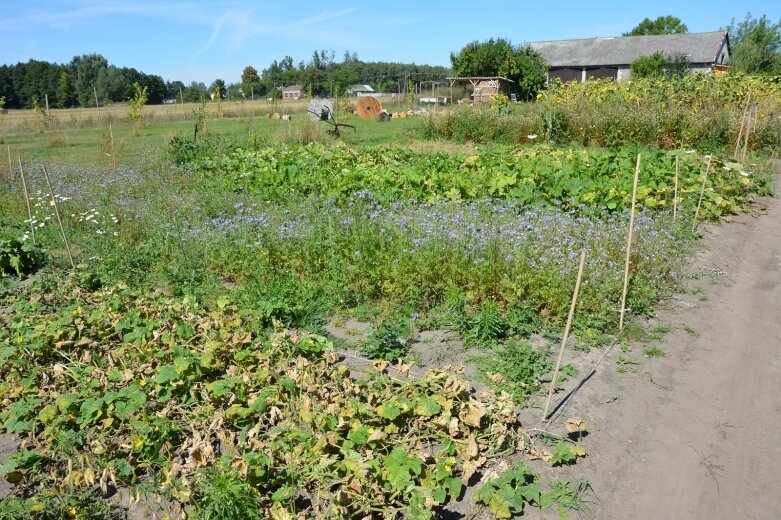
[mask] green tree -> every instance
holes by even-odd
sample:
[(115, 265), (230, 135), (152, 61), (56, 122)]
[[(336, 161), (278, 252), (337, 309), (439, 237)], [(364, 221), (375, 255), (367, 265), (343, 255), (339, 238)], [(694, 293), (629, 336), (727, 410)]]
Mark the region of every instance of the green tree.
[(657, 17), (654, 21), (648, 18), (643, 19), (637, 26), (627, 33), (623, 33), (623, 36), (661, 35), (662, 34), (680, 34), (688, 32), (688, 27), (678, 18), (670, 15)]
[(313, 63), (305, 67), (301, 75), (301, 79), (304, 87), (309, 96), (317, 95), (320, 93), (327, 78), (327, 74), (325, 70), (314, 65)]
[(748, 12), (745, 19), (736, 25), (733, 18), (727, 29), (731, 44), (731, 50), (730, 63), (737, 69), (748, 73), (767, 72), (781, 73), (781, 21), (774, 24), (764, 15), (758, 19), (754, 19)]
[(192, 81), (189, 86), (188, 86), (183, 90), (183, 94), (185, 102), (200, 102), (207, 93), (207, 88), (205, 84), (201, 82)]
[(176, 80), (177, 81), (165, 82), (165, 98), (168, 99), (175, 100), (178, 102), (182, 102), (182, 99), (180, 97), (180, 92), (183, 94), (186, 87), (183, 82)]
[(211, 85), (209, 89), (214, 95), (216, 100), (217, 98), (221, 99), (225, 97), (227, 91), (226, 86), (224, 80), (220, 79), (216, 79)]
[(146, 86), (142, 87), (138, 82), (133, 82), (134, 95), (129, 100), (128, 116), (131, 121), (142, 121), (143, 117), (142, 108), (146, 105), (148, 98), (148, 89)]
[(134, 122), (134, 135), (136, 136), (140, 135), (140, 131), (144, 126), (144, 118), (142, 110), (148, 99), (148, 88), (145, 86), (142, 87), (137, 81), (133, 83), (134, 94), (129, 100), (128, 115), (129, 119)]
[(349, 86), (358, 82), (359, 78), (357, 73), (353, 68), (348, 65), (334, 68), (328, 76), (329, 87), (332, 89), (332, 95), (336, 95), (343, 94)]
[(112, 65), (99, 70), (95, 83), (95, 86), (101, 105), (111, 102), (123, 101), (132, 95), (132, 87), (125, 76), (120, 69)]
[(243, 71), (241, 78), (241, 86), (245, 97), (250, 95), (251, 92), (259, 93), (261, 81), (257, 69), (251, 66), (246, 66)]
[(667, 57), (662, 53), (658, 51), (650, 55), (641, 56), (631, 63), (630, 68), (632, 77), (660, 77), (664, 75), (665, 71), (665, 67), (668, 61)]
[(689, 58), (685, 54), (680, 54), (673, 56), (666, 55), (658, 51), (650, 55), (641, 56), (630, 64), (630, 68), (632, 77), (660, 77), (679, 78), (689, 73), (691, 66)]
[(515, 66), (511, 75), (516, 82), (515, 90), (520, 99), (528, 101), (535, 99), (538, 92), (542, 89), (546, 82), (548, 66), (539, 54), (530, 47), (525, 46), (515, 51), (514, 57), (515, 61)]
[(492, 39), (482, 42), (475, 41), (468, 44), (458, 53), (451, 53), (450, 57), (453, 68), (453, 73), (458, 76), (502, 76), (514, 81), (513, 89), (522, 99), (529, 100), (534, 98), (539, 90), (543, 88), (546, 79), (547, 65), (537, 52), (527, 46), (513, 46), (510, 41), (502, 38)]
[(73, 90), (71, 84), (70, 77), (67, 70), (62, 70), (60, 73), (57, 84), (57, 106), (60, 108), (72, 107), (75, 101)]
[(93, 93), (100, 71), (107, 68), (108, 64), (107, 60), (102, 56), (98, 54), (90, 54), (74, 57), (69, 64), (69, 68), (73, 83), (75, 94), (80, 106), (84, 107), (89, 106), (95, 106), (95, 101)]

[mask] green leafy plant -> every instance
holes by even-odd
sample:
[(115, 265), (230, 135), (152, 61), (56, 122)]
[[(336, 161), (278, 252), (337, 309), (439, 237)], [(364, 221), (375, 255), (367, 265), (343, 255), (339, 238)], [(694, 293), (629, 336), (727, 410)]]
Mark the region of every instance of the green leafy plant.
[(516, 515), (522, 515), (526, 504), (536, 507), (541, 507), (541, 492), (538, 478), (531, 469), (524, 462), (517, 462), (498, 477), (485, 483), (475, 494), (475, 501), (487, 506), (497, 519), (511, 518)]
[(206, 103), (207, 99), (205, 94), (201, 94), (200, 104), (197, 110), (193, 111), (193, 114), (195, 118), (193, 141), (196, 142), (201, 138), (206, 138), (209, 134), (209, 128), (208, 115), (206, 109)]
[(255, 519), (259, 520), (263, 518), (260, 508), (260, 502), (257, 491), (234, 469), (228, 465), (209, 468), (200, 475), (196, 489), (197, 497), (197, 517), (206, 520), (232, 520)]
[(487, 346), (494, 344), (506, 334), (506, 325), (502, 315), (502, 311), (499, 305), (493, 300), (488, 300), (483, 303), (478, 313), (468, 318), (465, 325), (466, 329), (465, 339), (472, 345)]
[(44, 256), (42, 249), (34, 245), (28, 241), (22, 241), (15, 239), (0, 239), (0, 276), (5, 276), (14, 275), (20, 279), (24, 278), (36, 270), (42, 261)]
[(45, 107), (41, 106), (39, 101), (37, 97), (32, 97), (32, 108), (38, 119), (39, 133), (43, 133), (49, 131), (52, 127), (54, 123), (54, 117), (50, 115), (47, 111)]
[(492, 354), (475, 358), (481, 371), (485, 376), (485, 381), (493, 387), (510, 393), (517, 404), (524, 404), (527, 396), (538, 391), (540, 387), (540, 377), (550, 371), (553, 367), (552, 363), (547, 361), (545, 352), (535, 350), (529, 343), (510, 341), (506, 346), (497, 348)]
[(134, 92), (133, 97), (129, 99), (129, 104), (127, 113), (128, 117), (134, 124), (134, 135), (140, 135), (140, 131), (144, 126), (144, 116), (142, 111), (148, 99), (148, 88), (145, 86), (142, 87), (137, 81), (132, 84)]
[(372, 359), (382, 359), (388, 361), (395, 361), (402, 358), (407, 355), (409, 348), (408, 344), (400, 338), (404, 332), (403, 328), (398, 322), (391, 320), (384, 320), (369, 337), (361, 347), (361, 353)]
[[(307, 514), (297, 497), (318, 497), (318, 506), (325, 517), (355, 517), (373, 510), (389, 518), (406, 510), (415, 518), (433, 518), (433, 510), (461, 494), (463, 483), (482, 465), (514, 451), (521, 431), (511, 401), (505, 396), (473, 396), (469, 383), (441, 370), (401, 382), (376, 369), (355, 381), (325, 338), (291, 329), (267, 333), (256, 323), (257, 315), (224, 296), (205, 309), (190, 297), (172, 299), (125, 288), (106, 288), (93, 292), (83, 291), (72, 277), (44, 301), (24, 296), (0, 315), (0, 390), (10, 403), (0, 413), (0, 423), (7, 432), (41, 441), (35, 448), (9, 460), (1, 471), (19, 478), (20, 494), (43, 502), (55, 483), (81, 490), (105, 489), (108, 484), (134, 487), (139, 480), (166, 482), (166, 492), (196, 517), (265, 518), (285, 512)], [(51, 375), (39, 396), (39, 369)], [(421, 444), (432, 448), (424, 458), (416, 451)], [(216, 410), (221, 432), (212, 430)], [(226, 455), (222, 458), (214, 447), (221, 444)]]
[(554, 465), (565, 465), (574, 464), (578, 458), (586, 456), (586, 450), (579, 444), (575, 444), (562, 439), (557, 442), (554, 447), (554, 452), (550, 462)]

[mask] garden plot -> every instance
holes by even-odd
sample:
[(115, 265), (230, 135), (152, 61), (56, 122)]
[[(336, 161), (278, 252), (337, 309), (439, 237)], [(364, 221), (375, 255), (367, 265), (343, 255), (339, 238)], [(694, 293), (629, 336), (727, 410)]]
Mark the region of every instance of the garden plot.
[[(589, 259), (574, 331), (586, 365), (616, 333), (629, 195), (625, 171), (608, 167), (634, 156), (541, 148), (510, 155), (493, 151), (467, 156), (310, 148), (229, 150), (223, 155), (201, 155), (178, 171), (155, 164), (95, 172), (51, 168), (55, 189), (79, 266), (66, 277), (57, 268), (65, 263), (46, 203), (35, 206), (35, 222), (24, 223), (25, 205), (17, 196), (0, 210), (9, 234), (43, 222), (36, 236), (50, 251), (46, 266), (31, 285), (5, 293), (0, 342), (3, 428), (23, 439), (22, 449), (2, 466), (20, 485), (3, 507), (15, 513), (50, 510), (97, 518), (115, 514), (104, 498), (120, 487), (136, 488), (161, 497), (175, 510), (206, 516), (391, 515), (405, 513), (427, 519), (461, 496), (478, 475), (495, 474), (498, 479), (469, 491), (468, 497), (503, 518), (529, 506), (553, 509), (565, 503), (579, 507), (583, 489), (572, 483), (544, 484), (519, 457), (533, 456), (560, 465), (572, 464), (586, 454), (577, 438), (535, 448), (515, 408), (534, 402), (551, 368), (544, 343), (560, 335), (574, 280), (578, 253), (587, 248)], [(705, 162), (700, 156), (685, 159), (678, 224), (670, 215), (673, 155), (658, 153), (650, 166), (637, 226), (629, 300), (632, 315), (642, 315), (678, 282), (691, 245), (694, 202)], [(760, 175), (744, 176), (732, 169), (712, 178), (703, 219), (740, 207), (765, 186)], [(355, 375), (340, 359), (328, 334), (363, 340), (356, 355), (376, 359)], [(369, 331), (360, 322), (327, 323), (331, 316), (368, 317)], [(440, 369), (452, 361), (472, 365), (466, 375)], [(572, 175), (544, 176), (534, 169), (568, 168)], [(42, 178), (33, 166), (28, 177), (35, 195)], [(472, 375), (486, 392), (474, 393)]]

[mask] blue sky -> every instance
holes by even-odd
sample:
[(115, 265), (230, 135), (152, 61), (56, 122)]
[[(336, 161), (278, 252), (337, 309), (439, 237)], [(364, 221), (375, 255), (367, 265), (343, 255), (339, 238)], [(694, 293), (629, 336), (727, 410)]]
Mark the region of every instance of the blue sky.
[(290, 54), (296, 63), (309, 60), (314, 49), (334, 50), (338, 62), (346, 49), (356, 53), (363, 61), (389, 61), (449, 65), (449, 54), (471, 41), (503, 36), (518, 44), (527, 41), (621, 35), (644, 18), (670, 14), (681, 18), (691, 32), (713, 31), (729, 24), (732, 17), (741, 21), (749, 10), (755, 18), (765, 14), (774, 22), (781, 20), (781, 0), (739, 2), (720, 0), (704, 2), (658, 1), (644, 5), (629, 1), (586, 2), (569, 0), (528, 2), (510, 1), (452, 1), (448, 2), (396, 0), (391, 2), (235, 1), (126, 0), (122, 2), (103, 2), (95, 0), (50, 0), (22, 1), (4, 0), (0, 37), (0, 65), (35, 59), (66, 64), (74, 55), (101, 53), (112, 65), (130, 67), (171, 80), (211, 82), (218, 77), (229, 83), (238, 81), (244, 66), (251, 65), (261, 71), (272, 61)]

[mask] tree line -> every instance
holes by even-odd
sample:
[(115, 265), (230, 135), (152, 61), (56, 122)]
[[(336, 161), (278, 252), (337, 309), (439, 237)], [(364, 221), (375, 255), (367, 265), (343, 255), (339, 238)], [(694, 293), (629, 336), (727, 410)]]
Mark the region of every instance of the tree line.
[(359, 59), (356, 53), (344, 52), (341, 60), (337, 61), (334, 51), (322, 50), (315, 51), (308, 62), (301, 61), (296, 64), (290, 55), (274, 61), (259, 74), (252, 66), (245, 68), (240, 86), (245, 92), (251, 89), (263, 95), (276, 95), (281, 87), (300, 84), (304, 90), (313, 95), (324, 94), (343, 95), (349, 86), (356, 84), (367, 84), (377, 91), (398, 93), (407, 91), (410, 79), (415, 83), (435, 81), (444, 81), (451, 71), (448, 67), (392, 62), (365, 62)]
[(48, 98), (49, 105), (56, 108), (83, 107), (95, 107), (96, 101), (102, 105), (127, 100), (133, 96), (133, 84), (137, 83), (147, 88), (150, 103), (161, 103), (167, 95), (167, 83), (159, 76), (146, 74), (133, 68), (124, 67), (120, 68), (109, 64), (106, 58), (98, 54), (90, 54), (74, 57), (68, 64), (59, 64), (36, 60), (31, 60), (26, 63), (0, 66), (0, 97), (4, 97), (6, 108), (29, 108), (36, 103), (43, 105), (44, 99)]
[(6, 108), (29, 108), (37, 104), (42, 105), (47, 97), (50, 106), (55, 108), (88, 107), (126, 101), (132, 97), (134, 83), (147, 88), (149, 104), (160, 104), (167, 100), (179, 102), (199, 102), (204, 96), (219, 95), (223, 98), (238, 99), (254, 97), (280, 97), (282, 87), (298, 84), (313, 95), (344, 94), (349, 86), (358, 83), (371, 85), (376, 91), (403, 92), (408, 88), (406, 82), (411, 79), (415, 82), (444, 80), (450, 72), (447, 67), (387, 62), (362, 62), (355, 53), (345, 52), (342, 61), (336, 61), (334, 51), (316, 50), (309, 61), (296, 64), (290, 56), (274, 61), (260, 73), (252, 66), (245, 67), (240, 82), (229, 84), (218, 78), (208, 86), (202, 82), (165, 81), (161, 76), (146, 74), (133, 68), (110, 65), (106, 58), (98, 54), (91, 54), (74, 57), (67, 65), (31, 59), (27, 62), (0, 66), (0, 98), (5, 98)]

